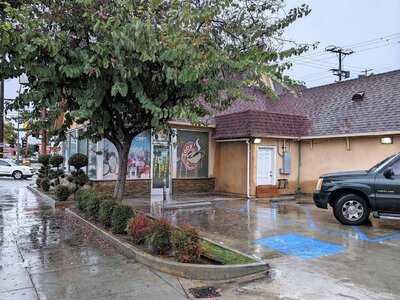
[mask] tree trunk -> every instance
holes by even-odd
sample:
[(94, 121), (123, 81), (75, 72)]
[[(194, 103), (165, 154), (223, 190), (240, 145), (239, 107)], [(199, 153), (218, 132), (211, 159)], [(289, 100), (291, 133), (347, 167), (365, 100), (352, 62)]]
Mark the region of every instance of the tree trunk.
[(127, 173), (127, 166), (130, 147), (130, 142), (125, 142), (125, 143), (120, 146), (122, 147), (116, 147), (118, 152), (119, 158), (118, 162), (119, 160), (118, 176), (113, 195), (114, 198), (120, 201), (122, 200), (124, 193), (125, 189), (125, 185)]

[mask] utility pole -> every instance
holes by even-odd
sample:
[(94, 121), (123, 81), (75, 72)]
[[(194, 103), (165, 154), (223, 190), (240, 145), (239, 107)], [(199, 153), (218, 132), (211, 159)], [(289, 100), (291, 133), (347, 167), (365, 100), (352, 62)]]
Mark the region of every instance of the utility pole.
[(367, 76), (374, 74), (369, 72), (373, 71), (373, 69), (366, 69), (362, 71), (360, 75), (360, 76), (365, 77), (369, 77)]
[(4, 107), (5, 97), (4, 80), (0, 80), (0, 158), (3, 158), (4, 154)]
[(350, 71), (348, 71), (342, 70), (342, 62), (345, 56), (350, 55), (354, 53), (351, 49), (344, 49), (340, 47), (332, 46), (330, 46), (325, 49), (325, 51), (334, 53), (338, 54), (338, 68), (336, 69), (329, 69), (334, 73), (332, 74), (336, 76), (340, 79), (337, 81), (342, 81), (342, 78), (349, 78), (350, 76)]

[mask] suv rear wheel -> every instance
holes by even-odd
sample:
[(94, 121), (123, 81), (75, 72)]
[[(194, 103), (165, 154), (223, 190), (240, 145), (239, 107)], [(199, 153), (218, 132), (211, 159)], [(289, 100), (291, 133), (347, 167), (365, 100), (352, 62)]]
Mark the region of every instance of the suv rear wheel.
[(19, 180), (23, 178), (23, 175), (21, 171), (15, 171), (12, 173), (12, 177), (17, 180)]
[(339, 198), (336, 202), (333, 208), (336, 219), (343, 224), (348, 225), (360, 225), (364, 224), (368, 221), (370, 212), (369, 206), (365, 200), (361, 197), (357, 195), (353, 194), (348, 194)]

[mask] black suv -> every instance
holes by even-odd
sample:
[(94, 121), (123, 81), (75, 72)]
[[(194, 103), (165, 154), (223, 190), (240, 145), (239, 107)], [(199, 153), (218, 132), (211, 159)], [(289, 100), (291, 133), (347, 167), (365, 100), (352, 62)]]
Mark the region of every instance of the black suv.
[(395, 219), (400, 220), (400, 153), (387, 158), (367, 171), (358, 171), (324, 174), (319, 178), (316, 189), (313, 196), (314, 202), (317, 207), (327, 209), (329, 203), (333, 208), (333, 213), (337, 220), (346, 225), (361, 225), (368, 221), (371, 210), (374, 217), (385, 219)]

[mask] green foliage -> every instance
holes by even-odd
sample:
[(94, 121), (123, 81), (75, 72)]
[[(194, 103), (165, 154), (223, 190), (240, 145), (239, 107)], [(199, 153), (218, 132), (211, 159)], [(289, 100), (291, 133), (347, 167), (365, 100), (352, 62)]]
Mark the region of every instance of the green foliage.
[(91, 189), (81, 189), (77, 191), (75, 197), (76, 195), (76, 206), (81, 212), (85, 212), (86, 210), (88, 200), (92, 197), (93, 197), (94, 191)]
[(176, 259), (180, 262), (187, 263), (196, 263), (199, 261), (202, 251), (201, 252), (200, 238), (197, 230), (189, 225), (184, 225), (186, 226), (182, 226), (182, 229), (177, 229), (173, 231), (171, 238), (172, 245), (174, 250)]
[(11, 145), (15, 145), (17, 137), (17, 132), (16, 130), (11, 123), (7, 122), (5, 122), (4, 125), (4, 138), (5, 142)]
[(69, 181), (75, 184), (77, 190), (88, 182), (88, 178), (86, 174), (83, 170), (79, 169), (79, 170), (71, 172), (71, 176), (68, 177), (68, 181)]
[(50, 157), (52, 156), (45, 154), (43, 155), (39, 155), (38, 160), (38, 162), (44, 166), (48, 166), (49, 165)]
[(61, 166), (64, 161), (64, 157), (60, 155), (56, 154), (54, 155), (52, 155), (49, 159), (49, 164), (53, 167), (57, 168), (57, 169)]
[(68, 163), (69, 165), (74, 167), (77, 171), (82, 168), (88, 165), (88, 158), (86, 155), (79, 153), (75, 153), (77, 154), (74, 154), (69, 158)]
[(141, 213), (140, 214), (136, 214), (136, 216), (132, 218), (128, 221), (127, 231), (133, 242), (137, 244), (141, 244), (145, 242), (147, 236), (148, 236), (152, 229), (152, 224), (151, 220), (148, 219), (145, 214)]
[(104, 226), (109, 227), (111, 226), (112, 219), (112, 215), (113, 211), (117, 204), (114, 201), (108, 200), (104, 201), (103, 200), (100, 204), (99, 215), (99, 220)]
[[(62, 127), (57, 127), (60, 139), (65, 138), (65, 131), (75, 122), (86, 126), (85, 135), (92, 139), (107, 138), (117, 147), (121, 164), (126, 163), (130, 144), (135, 136), (146, 129), (165, 127), (169, 119), (187, 119), (197, 124), (202, 117), (223, 109), (238, 98), (250, 100), (242, 91), (243, 85), (257, 87), (272, 95), (272, 91), (263, 78), (268, 76), (285, 84), (291, 82), (281, 74), (291, 65), (286, 59), (305, 52), (310, 46), (293, 42), (285, 43), (281, 36), (289, 25), (308, 14), (310, 10), (306, 5), (283, 11), (285, 7), (283, 0), (238, 0), (201, 2), (197, 1), (134, 1), (73, 0), (69, 1), (21, 1), (21, 5), (11, 6), (5, 2), (0, 21), (0, 78), (9, 78), (26, 74), (29, 81), (24, 91), (12, 105), (15, 109), (33, 106), (31, 116), (41, 129), (49, 129), (62, 114)], [(123, 196), (122, 185), (119, 181), (117, 192), (118, 198)], [(48, 113), (45, 119), (42, 114), (44, 108)], [(127, 168), (120, 164), (120, 169)]]
[(54, 190), (54, 191), (56, 198), (60, 201), (66, 201), (71, 194), (71, 192), (67, 186), (63, 185), (57, 185)]
[(161, 219), (154, 221), (150, 234), (146, 236), (146, 241), (150, 247), (153, 253), (161, 255), (166, 255), (171, 248), (171, 238), (172, 228), (168, 219)]
[(200, 243), (203, 250), (204, 255), (214, 260), (226, 265), (239, 264), (247, 264), (256, 262), (255, 260), (248, 257), (235, 252), (204, 240)]
[(40, 186), (43, 191), (48, 192), (50, 189), (50, 182), (48, 178), (42, 178)]
[(90, 197), (89, 197), (86, 203), (86, 214), (91, 218), (94, 220), (97, 220), (99, 216), (99, 212), (100, 206), (101, 201), (99, 195), (94, 194)]
[(113, 210), (112, 215), (112, 219), (111, 223), (112, 227), (112, 232), (118, 234), (120, 234), (125, 233), (129, 219), (133, 217), (134, 215), (132, 208), (126, 205), (124, 205), (118, 204)]
[(39, 177), (36, 179), (36, 184), (38, 188), (41, 188), (41, 184), (43, 179)]

